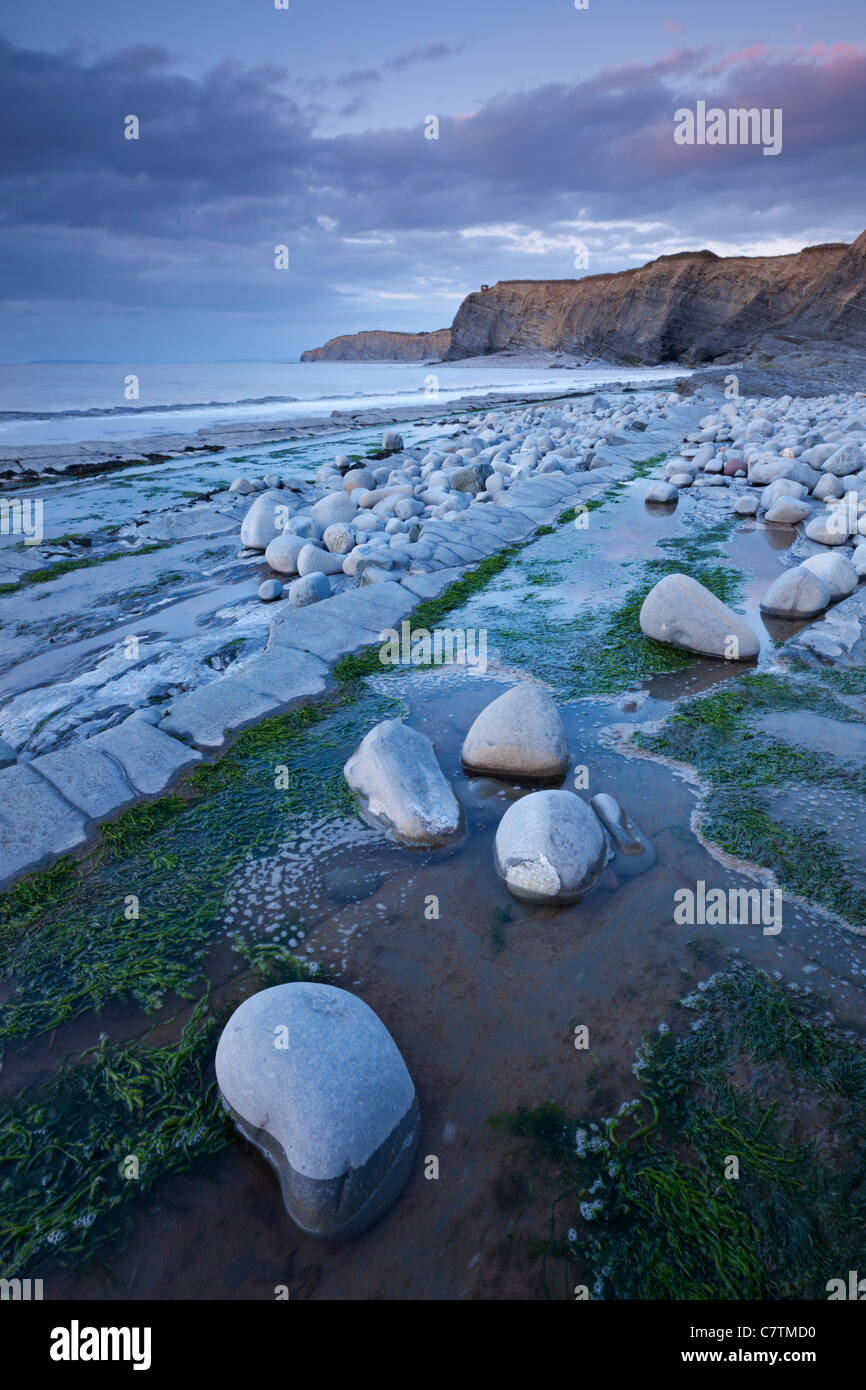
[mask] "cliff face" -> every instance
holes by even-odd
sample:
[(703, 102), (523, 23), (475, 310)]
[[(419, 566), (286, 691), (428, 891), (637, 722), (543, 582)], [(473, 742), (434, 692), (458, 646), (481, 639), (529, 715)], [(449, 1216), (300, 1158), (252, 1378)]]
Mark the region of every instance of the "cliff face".
[(373, 330), (334, 338), (321, 347), (302, 352), (300, 362), (333, 361), (421, 361), (428, 358), (441, 358), (450, 347), (451, 329), (444, 329), (414, 334)]
[(866, 230), (850, 247), (846, 247), (844, 253), (810, 298), (795, 311), (778, 329), (780, 333), (804, 338), (838, 342), (858, 348), (866, 348)]
[(469, 294), (455, 315), (447, 358), (453, 360), (511, 349), (538, 349), (633, 363), (681, 362), (695, 365), (744, 351), (765, 333), (795, 331), (818, 337), (827, 335), (828, 324), (841, 341), (857, 332), (866, 339), (866, 232), (850, 247), (840, 242), (814, 247), (787, 256), (721, 258), (708, 251), (664, 256), (637, 269), (574, 280), (499, 282), (488, 291)]

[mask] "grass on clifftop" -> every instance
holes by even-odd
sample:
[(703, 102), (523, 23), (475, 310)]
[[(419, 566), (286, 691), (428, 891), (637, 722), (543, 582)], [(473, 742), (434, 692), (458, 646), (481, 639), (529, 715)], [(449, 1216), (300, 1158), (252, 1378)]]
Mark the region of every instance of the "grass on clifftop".
[[(536, 1242), (543, 1287), (548, 1296), (571, 1299), (582, 1284), (591, 1298), (657, 1300), (826, 1299), (826, 1282), (862, 1265), (862, 1234), (866, 1220), (866, 1053), (814, 1022), (806, 998), (736, 961), (682, 1003), (695, 1021), (644, 1038), (635, 1061), (636, 1095), (613, 1116), (570, 1117), (555, 1103), (491, 1118), (493, 1126), (531, 1141), (536, 1161), (557, 1171), (561, 1191), (551, 1212), (549, 1234)], [(739, 1177), (732, 1176), (731, 1155), (739, 1161)]]

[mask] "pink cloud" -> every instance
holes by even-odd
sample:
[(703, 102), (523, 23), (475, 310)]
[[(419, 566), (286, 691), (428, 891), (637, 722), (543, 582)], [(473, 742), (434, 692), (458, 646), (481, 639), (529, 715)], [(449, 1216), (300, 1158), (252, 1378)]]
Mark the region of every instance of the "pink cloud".
[(664, 21), (664, 28), (667, 33), (673, 34), (682, 33), (684, 30), (684, 26), (678, 21), (667, 17)]

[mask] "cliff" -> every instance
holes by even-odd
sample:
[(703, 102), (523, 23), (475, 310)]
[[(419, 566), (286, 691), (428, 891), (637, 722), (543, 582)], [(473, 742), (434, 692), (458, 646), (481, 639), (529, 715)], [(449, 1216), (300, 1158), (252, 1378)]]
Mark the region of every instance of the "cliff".
[(486, 292), (472, 293), (463, 301), (453, 322), (447, 361), (510, 350), (558, 351), (622, 362), (654, 364), (673, 361), (694, 365), (741, 354), (768, 333), (791, 333), (866, 344), (866, 232), (852, 245), (836, 243), (810, 247), (794, 254), (769, 257), (719, 257), (707, 250), (663, 256), (637, 269), (573, 280), (499, 282)]
[(302, 352), (300, 362), (333, 361), (420, 361), (430, 358), (441, 358), (450, 346), (451, 329), (443, 329), (413, 334), (380, 330), (369, 330), (334, 338), (320, 347)]

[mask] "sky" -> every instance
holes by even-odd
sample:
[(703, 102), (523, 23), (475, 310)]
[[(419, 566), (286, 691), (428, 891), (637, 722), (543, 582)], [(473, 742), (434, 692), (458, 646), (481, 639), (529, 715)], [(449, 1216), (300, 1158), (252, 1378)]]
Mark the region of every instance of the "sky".
[[(0, 360), (191, 361), (289, 359), (337, 334), (377, 328), (417, 331), (449, 325), (465, 293), (501, 279), (568, 278), (635, 267), (663, 253), (707, 248), (721, 255), (785, 254), (822, 241), (852, 241), (866, 226), (866, 4), (854, 0), (725, 0), (724, 5), (665, 0), (514, 0), (153, 0), (135, 6), (104, 0), (5, 0), (0, 34)], [(676, 144), (674, 112), (703, 101), (710, 107), (756, 107), (782, 111), (782, 150), (765, 157), (760, 146)], [(138, 119), (138, 139), (124, 138), (129, 115)]]

